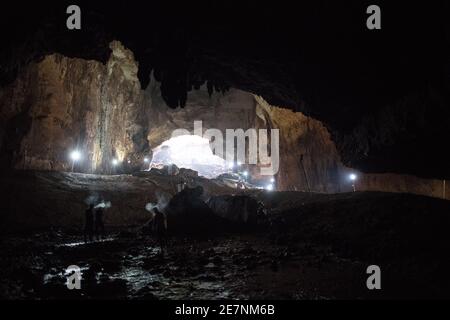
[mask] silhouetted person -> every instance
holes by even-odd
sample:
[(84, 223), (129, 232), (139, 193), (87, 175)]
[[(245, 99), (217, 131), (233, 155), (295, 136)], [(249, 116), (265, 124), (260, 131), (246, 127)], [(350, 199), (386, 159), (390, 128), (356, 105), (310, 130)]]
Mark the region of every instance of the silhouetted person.
[(104, 227), (103, 216), (104, 210), (102, 207), (98, 207), (95, 211), (95, 223), (94, 232), (97, 239), (98, 240), (103, 238), (104, 236), (104, 232), (105, 228)]
[(94, 225), (94, 205), (90, 204), (88, 209), (85, 212), (85, 217), (84, 236), (84, 242), (86, 243), (88, 238), (90, 240), (88, 241), (93, 241)]
[(161, 254), (162, 256), (163, 254), (163, 248), (165, 245), (167, 226), (167, 222), (165, 214), (161, 212), (156, 208), (154, 208), (154, 211), (155, 215), (153, 221), (153, 229), (157, 238), (157, 240), (160, 246)]

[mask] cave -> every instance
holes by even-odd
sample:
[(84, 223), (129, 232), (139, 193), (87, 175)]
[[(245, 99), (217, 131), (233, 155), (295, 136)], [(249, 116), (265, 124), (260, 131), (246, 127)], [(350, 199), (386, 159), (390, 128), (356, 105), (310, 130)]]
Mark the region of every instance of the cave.
[[(252, 2), (246, 4), (220, 3), (211, 4), (115, 3), (79, 1), (81, 24), (71, 29), (66, 26), (68, 2), (44, 2), (22, 9), (20, 3), (10, 5), (8, 19), (1, 21), (0, 86), (1, 265), (4, 280), (0, 281), (1, 299), (19, 300), (98, 299), (194, 300), (429, 299), (449, 299), (449, 280), (443, 276), (450, 266), (448, 230), (450, 226), (448, 130), (450, 123), (448, 37), (447, 3), (403, 6), (380, 1), (383, 26), (379, 31), (366, 29), (367, 3), (354, 1), (344, 7), (332, 1), (301, 2), (297, 8)], [(366, 287), (369, 270), (381, 270), (383, 289)], [(70, 287), (68, 277), (79, 282)]]

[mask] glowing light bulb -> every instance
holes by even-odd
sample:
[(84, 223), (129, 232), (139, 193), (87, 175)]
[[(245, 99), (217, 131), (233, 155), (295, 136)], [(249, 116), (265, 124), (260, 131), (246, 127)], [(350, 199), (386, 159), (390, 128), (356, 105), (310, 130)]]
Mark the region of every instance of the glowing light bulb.
[(273, 184), (269, 184), (266, 186), (266, 190), (268, 191), (272, 191), (274, 189)]
[(248, 172), (246, 171), (244, 171), (243, 174), (246, 178), (248, 176)]
[(81, 153), (77, 150), (75, 150), (70, 153), (70, 157), (73, 161), (77, 161), (81, 159)]
[(357, 179), (357, 175), (352, 173), (352, 174), (349, 175), (349, 179), (352, 181), (355, 181)]
[(119, 162), (117, 159), (113, 159), (112, 161), (112, 165), (115, 166), (116, 166), (120, 163)]

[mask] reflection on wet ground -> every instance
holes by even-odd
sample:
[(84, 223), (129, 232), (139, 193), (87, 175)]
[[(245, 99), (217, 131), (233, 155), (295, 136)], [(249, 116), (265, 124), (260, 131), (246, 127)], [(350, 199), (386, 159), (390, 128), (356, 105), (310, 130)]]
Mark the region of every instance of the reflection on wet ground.
[[(3, 242), (2, 250), (5, 254), (5, 261), (16, 262), (8, 268), (9, 274), (2, 284), (3, 293), (10, 298), (137, 298), (152, 299), (213, 299), (236, 298), (245, 299), (246, 295), (238, 292), (243, 280), (238, 276), (243, 266), (235, 264), (233, 252), (244, 249), (245, 242), (231, 239), (214, 240), (171, 239), (163, 257), (153, 239), (139, 236), (129, 238), (118, 235), (90, 243), (84, 243), (77, 238), (62, 235), (56, 239), (50, 239), (45, 235), (36, 235), (34, 239), (14, 238)], [(82, 290), (67, 290), (66, 283), (68, 274), (65, 269), (72, 264), (80, 267), (82, 278)]]
[[(163, 257), (153, 238), (129, 232), (120, 232), (103, 240), (85, 244), (78, 235), (70, 235), (60, 232), (56, 234), (45, 233), (27, 237), (4, 239), (0, 247), (3, 257), (0, 263), (5, 276), (0, 280), (1, 297), (11, 299), (210, 299), (308, 299), (358, 296), (364, 267), (359, 262), (342, 259), (333, 254), (329, 248), (298, 243), (290, 244), (271, 240), (265, 235), (258, 234), (223, 235), (211, 239), (171, 238)], [(81, 290), (69, 290), (66, 285), (67, 275), (66, 268), (74, 264), (81, 269)]]

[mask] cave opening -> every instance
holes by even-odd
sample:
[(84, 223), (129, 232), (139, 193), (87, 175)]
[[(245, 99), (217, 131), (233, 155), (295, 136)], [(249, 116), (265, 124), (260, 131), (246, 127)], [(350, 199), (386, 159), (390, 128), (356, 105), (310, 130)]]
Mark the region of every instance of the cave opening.
[(199, 175), (210, 179), (215, 178), (222, 174), (228, 173), (232, 171), (226, 161), (219, 156), (214, 154), (210, 146), (210, 142), (208, 139), (195, 135), (180, 135), (182, 136), (172, 137), (153, 149), (153, 156), (148, 169), (155, 168), (162, 169), (164, 166), (175, 165), (179, 168), (191, 169), (198, 172)]

